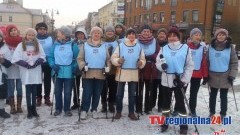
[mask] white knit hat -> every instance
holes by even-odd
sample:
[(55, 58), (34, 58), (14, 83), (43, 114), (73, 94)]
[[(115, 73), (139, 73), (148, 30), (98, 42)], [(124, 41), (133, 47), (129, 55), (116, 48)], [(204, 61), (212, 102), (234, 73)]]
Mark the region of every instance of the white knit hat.
[(91, 36), (94, 30), (95, 31), (100, 31), (101, 34), (103, 34), (103, 32), (101, 28), (97, 26), (95, 26), (91, 29), (90, 34)]
[(196, 28), (195, 28), (193, 29), (192, 29), (190, 33), (190, 37), (191, 37), (196, 34), (199, 33), (202, 35), (202, 33), (200, 29)]
[(216, 38), (217, 37), (219, 33), (223, 33), (227, 36), (225, 37), (228, 37), (228, 31), (226, 29), (220, 28), (221, 29), (217, 29), (214, 34), (214, 38)]
[(37, 31), (35, 29), (31, 28), (27, 28), (25, 31), (25, 35), (29, 34), (27, 33), (33, 33), (36, 37), (37, 35)]

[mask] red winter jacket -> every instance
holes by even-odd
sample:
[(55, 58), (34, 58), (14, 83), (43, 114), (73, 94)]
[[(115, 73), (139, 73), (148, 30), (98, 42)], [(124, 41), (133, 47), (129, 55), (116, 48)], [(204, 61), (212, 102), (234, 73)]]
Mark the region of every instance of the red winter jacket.
[[(208, 65), (206, 57), (206, 50), (204, 50), (203, 58), (202, 59), (201, 66), (200, 70), (193, 70), (192, 78), (199, 78), (208, 77)], [(200, 46), (195, 46), (191, 41), (188, 45), (190, 49), (196, 49)]]

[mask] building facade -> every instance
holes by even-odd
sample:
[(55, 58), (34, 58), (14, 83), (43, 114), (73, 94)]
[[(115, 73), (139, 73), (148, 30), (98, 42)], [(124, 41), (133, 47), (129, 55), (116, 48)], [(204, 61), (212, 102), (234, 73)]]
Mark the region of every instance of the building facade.
[(4, 0), (3, 3), (0, 3), (0, 26), (6, 26), (10, 24), (12, 24), (16, 25), (19, 29), (21, 34), (24, 34), (24, 30), (29, 27), (34, 28), (36, 24), (43, 21), (43, 17), (42, 10), (38, 9), (27, 9), (23, 7), (23, 0), (16, 0), (18, 1), (12, 0)]
[(240, 39), (235, 38), (235, 36), (240, 35), (239, 31), (240, 29), (236, 30), (229, 28), (232, 27), (239, 27), (240, 21), (240, 4), (239, 0), (125, 0), (126, 7), (125, 16), (125, 25), (128, 27), (133, 27), (137, 29), (144, 24), (150, 24), (156, 32), (161, 27), (167, 28), (172, 25), (175, 25), (179, 27), (181, 34), (181, 40), (184, 41), (188, 38), (191, 28), (197, 27), (201, 29), (204, 35), (203, 39), (204, 38), (206, 42), (210, 42), (212, 37), (213, 32), (218, 28), (222, 27), (228, 29), (230, 33), (233, 38), (234, 42), (240, 43)]

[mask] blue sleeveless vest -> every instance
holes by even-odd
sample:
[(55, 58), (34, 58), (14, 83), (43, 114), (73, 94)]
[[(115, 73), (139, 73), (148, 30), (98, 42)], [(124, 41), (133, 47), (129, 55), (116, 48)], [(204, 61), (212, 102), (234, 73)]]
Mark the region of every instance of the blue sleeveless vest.
[(198, 49), (190, 49), (191, 51), (192, 57), (194, 64), (194, 70), (200, 70), (202, 61), (204, 48), (203, 45), (200, 45)]
[(153, 39), (152, 43), (148, 45), (145, 45), (141, 43), (138, 41), (138, 42), (141, 46), (141, 48), (143, 48), (145, 56), (149, 56), (155, 53), (156, 49), (156, 41), (157, 40)]
[(112, 52), (108, 52), (111, 54), (113, 53), (118, 45), (118, 42), (116, 41), (112, 41), (114, 42), (105, 42), (106, 45), (109, 49), (109, 47), (113, 47), (113, 48)]
[(51, 55), (50, 54), (50, 49), (51, 51), (50, 47), (51, 48), (53, 44), (53, 41), (51, 37), (49, 36), (48, 38), (44, 39), (38, 39), (39, 43), (41, 44), (46, 55), (47, 56)]
[(189, 47), (185, 44), (184, 44), (177, 50), (173, 50), (167, 45), (163, 47), (163, 55), (166, 60), (167, 65), (168, 63), (167, 73), (169, 74), (173, 74), (177, 73), (178, 74), (182, 74), (184, 72), (184, 68), (186, 59), (188, 52)]
[(95, 47), (90, 45), (86, 42), (84, 45), (85, 61), (85, 62), (89, 64), (88, 65), (89, 69), (103, 69), (105, 66), (106, 61), (107, 57), (107, 53), (106, 48), (107, 50), (106, 44), (104, 43), (99, 46)]
[(55, 46), (54, 52), (55, 64), (65, 66), (71, 65), (73, 58), (72, 43), (71, 41), (63, 45), (59, 45), (61, 44)]
[(141, 48), (140, 44), (136, 44), (133, 46), (128, 46), (123, 43), (122, 42), (119, 46), (120, 53), (120, 57), (124, 57), (125, 61), (122, 66), (123, 69), (137, 69), (137, 62), (141, 53)]
[(229, 67), (230, 60), (231, 48), (227, 48), (221, 51), (218, 51), (214, 49), (214, 48), (210, 46), (209, 49), (209, 60), (210, 64), (209, 66), (209, 70), (213, 72), (218, 72), (222, 73), (228, 71)]

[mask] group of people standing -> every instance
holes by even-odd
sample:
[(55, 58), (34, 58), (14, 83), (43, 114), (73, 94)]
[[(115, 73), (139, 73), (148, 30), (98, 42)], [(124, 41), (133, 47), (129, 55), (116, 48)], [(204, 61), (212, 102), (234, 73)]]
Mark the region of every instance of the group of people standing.
[[(24, 37), (20, 37), (19, 31), (15, 25), (10, 25), (6, 28), (7, 34), (5, 38), (0, 32), (0, 78), (2, 78), (0, 84), (0, 116), (7, 118), (11, 116), (4, 109), (4, 103), (3, 99), (7, 97), (9, 100), (11, 114), (22, 113), (21, 103), (22, 99), (22, 83), (26, 88), (26, 98), (28, 114), (27, 118), (40, 117), (36, 110), (36, 106), (41, 106), (42, 102), (42, 75), (43, 77), (45, 105), (52, 106), (50, 99), (51, 85), (51, 79), (54, 83), (55, 107), (54, 116), (58, 116), (64, 111), (66, 116), (72, 116), (71, 110), (80, 109), (81, 113), (80, 119), (85, 120), (91, 114), (94, 119), (98, 118), (98, 113), (97, 109), (101, 96), (101, 101), (102, 107), (101, 112), (109, 111), (115, 114), (113, 119), (120, 119), (122, 115), (124, 92), (126, 83), (128, 83), (128, 108), (129, 112), (128, 117), (132, 120), (139, 120), (139, 115), (146, 114), (152, 114), (152, 110), (156, 105), (157, 98), (157, 102), (158, 112), (162, 112), (163, 116), (170, 117), (173, 92), (176, 101), (174, 111), (181, 117), (187, 117), (189, 111), (191, 117), (197, 117), (197, 96), (201, 83), (204, 85), (208, 83), (210, 90), (209, 104), (210, 108), (209, 113), (209, 117), (215, 115), (216, 97), (220, 88), (221, 108), (220, 117), (225, 118), (227, 111), (227, 97), (228, 89), (233, 86), (233, 82), (236, 77), (238, 70), (238, 61), (235, 49), (231, 44), (231, 40), (226, 29), (220, 29), (216, 30), (212, 42), (207, 46), (202, 42), (202, 33), (200, 29), (196, 28), (192, 29), (190, 33), (190, 41), (186, 44), (180, 43), (180, 34), (179, 30), (176, 26), (172, 26), (168, 29), (162, 28), (157, 31), (157, 37), (153, 37), (152, 28), (148, 25), (143, 25), (138, 34), (135, 29), (130, 28), (126, 30), (122, 24), (117, 24), (116, 26), (108, 25), (104, 30), (96, 26), (91, 29), (89, 38), (84, 28), (77, 28), (73, 40), (72, 37), (72, 31), (69, 27), (63, 26), (57, 30), (57, 36), (54, 41), (47, 33), (48, 26), (42, 22), (37, 24), (35, 29), (29, 28), (27, 29)], [(185, 94), (188, 84), (190, 85), (189, 110), (185, 109)], [(187, 134), (188, 125), (180, 125), (180, 134)], [(15, 86), (17, 91), (17, 107), (15, 108), (14, 94)], [(163, 133), (169, 128), (167, 124), (160, 125)], [(83, 90), (81, 97), (80, 95), (80, 83), (81, 77)], [(73, 91), (73, 106), (70, 108), (72, 93)]]

